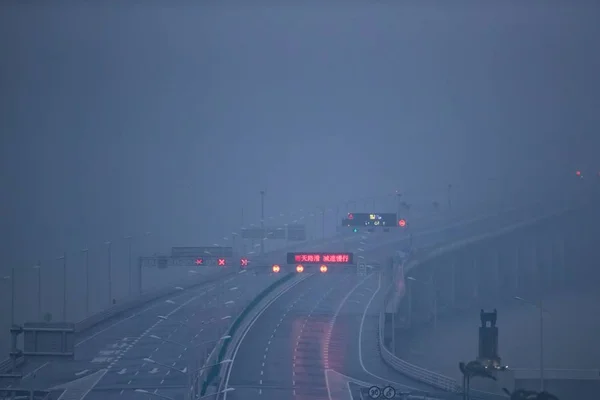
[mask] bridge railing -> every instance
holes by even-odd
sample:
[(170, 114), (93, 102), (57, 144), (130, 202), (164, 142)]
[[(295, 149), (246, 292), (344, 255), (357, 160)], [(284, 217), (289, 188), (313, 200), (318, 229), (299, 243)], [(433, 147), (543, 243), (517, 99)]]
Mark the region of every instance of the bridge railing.
[[(382, 360), (393, 369), (402, 374), (416, 380), (446, 391), (456, 393), (462, 392), (461, 386), (454, 378), (448, 377), (430, 370), (410, 363), (396, 356), (385, 344), (384, 335), (386, 327), (385, 310), (388, 301), (393, 301), (395, 286), (391, 285), (385, 289), (384, 297), (383, 312), (380, 311), (378, 327), (378, 343)], [(411, 270), (417, 268), (424, 263), (479, 242), (507, 235), (515, 231), (538, 223), (542, 221), (556, 217), (572, 210), (572, 208), (565, 208), (558, 211), (527, 221), (520, 223), (489, 233), (466, 239), (434, 249), (416, 259), (407, 260), (405, 264), (404, 271), (405, 276)]]

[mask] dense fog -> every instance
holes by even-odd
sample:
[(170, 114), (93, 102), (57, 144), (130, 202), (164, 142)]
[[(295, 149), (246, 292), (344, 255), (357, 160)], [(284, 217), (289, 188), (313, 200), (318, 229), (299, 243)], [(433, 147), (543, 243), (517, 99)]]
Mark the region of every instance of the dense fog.
[[(450, 183), (456, 203), (552, 197), (562, 192), (578, 168), (590, 176), (598, 173), (599, 120), (597, 95), (600, 91), (597, 7), (582, 3), (500, 2), (328, 2), (273, 2), (209, 5), (199, 2), (103, 2), (81, 4), (4, 1), (0, 8), (0, 102), (3, 271), (59, 257), (62, 253), (102, 247), (108, 239), (121, 246), (130, 234), (139, 246), (136, 251), (149, 254), (176, 245), (220, 244), (243, 224), (260, 222), (260, 190), (265, 190), (265, 214), (283, 224), (303, 213), (344, 204), (350, 200), (388, 196), (399, 190), (414, 204), (444, 203)], [(380, 207), (393, 209), (395, 203), (382, 201)], [(335, 217), (326, 222), (335, 227)]]

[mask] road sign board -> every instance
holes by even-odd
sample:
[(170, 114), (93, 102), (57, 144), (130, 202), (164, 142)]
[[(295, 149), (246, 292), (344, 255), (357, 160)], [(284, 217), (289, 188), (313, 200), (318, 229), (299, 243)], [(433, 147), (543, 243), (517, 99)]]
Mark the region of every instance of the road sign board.
[(385, 397), (387, 399), (391, 399), (395, 397), (396, 395), (396, 391), (393, 387), (389, 386), (388, 386), (384, 388), (382, 392), (384, 398)]
[(209, 256), (218, 257), (233, 257), (233, 247), (217, 246), (199, 246), (197, 247), (173, 247), (171, 251), (171, 257), (205, 257)]
[(349, 213), (346, 218), (342, 220), (342, 225), (347, 226), (351, 226), (358, 227), (362, 226), (373, 227), (396, 227), (398, 222), (397, 219), (397, 214), (393, 213)]
[(259, 239), (284, 240), (286, 239), (286, 228), (283, 226), (277, 226), (273, 227), (265, 227), (264, 229), (259, 227), (245, 228), (242, 229), (241, 234), (242, 238), (247, 239)]
[(262, 239), (264, 236), (264, 230), (259, 227), (254, 227), (252, 228), (242, 228), (241, 233), (241, 235), (243, 239)]
[(225, 264), (229, 266), (231, 258), (210, 256), (211, 257), (140, 257), (141, 268), (161, 268), (192, 267), (201, 268), (201, 267), (218, 265), (218, 259), (225, 259)]
[(305, 225), (301, 224), (291, 224), (287, 226), (287, 240), (292, 241), (305, 241), (306, 239), (306, 229)]
[(376, 386), (373, 386), (368, 389), (368, 391), (369, 397), (372, 399), (377, 399), (382, 395), (381, 390), (380, 388)]
[(25, 323), (22, 329), (24, 336), (24, 348), (23, 355), (28, 356), (70, 357), (74, 358), (75, 332), (74, 323), (58, 322), (51, 323), (43, 322), (37, 322), (33, 323)]
[(270, 227), (266, 228), (266, 238), (273, 240), (285, 240), (286, 238), (286, 229), (283, 225), (279, 227)]

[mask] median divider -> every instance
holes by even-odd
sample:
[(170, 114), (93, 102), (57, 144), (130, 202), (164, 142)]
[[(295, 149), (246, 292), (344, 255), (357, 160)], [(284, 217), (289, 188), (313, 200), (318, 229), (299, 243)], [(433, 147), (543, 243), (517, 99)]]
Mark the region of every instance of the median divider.
[[(378, 329), (378, 343), (382, 360), (389, 366), (401, 374), (439, 389), (450, 392), (457, 393), (462, 393), (462, 386), (454, 379), (413, 364), (401, 359), (391, 352), (385, 345), (384, 336), (386, 320), (384, 311), (379, 314)], [(404, 272), (405, 276), (411, 270), (417, 268), (424, 263), (476, 243), (500, 237), (510, 233), (518, 229), (530, 226), (547, 219), (556, 217), (566, 212), (572, 211), (574, 208), (567, 208), (554, 213), (523, 222), (489, 233), (465, 239), (428, 250), (417, 257), (413, 257), (405, 263)], [(393, 296), (396, 292), (391, 293), (386, 291), (385, 298)], [(387, 290), (393, 290), (395, 286), (391, 285)]]
[[(244, 309), (239, 315), (229, 329), (227, 335), (231, 337), (223, 341), (215, 362), (216, 365), (210, 368), (202, 385), (200, 396), (204, 396), (211, 384), (215, 381), (217, 377), (221, 376), (223, 370), (227, 370), (229, 366), (218, 363), (223, 361), (230, 350), (232, 350), (231, 344), (235, 344), (235, 334), (239, 332), (243, 322), (262, 300), (278, 287), (286, 282), (290, 281), (294, 277), (298, 275), (294, 273), (289, 273), (271, 284), (255, 297)], [(226, 368), (220, 368), (224, 366)]]

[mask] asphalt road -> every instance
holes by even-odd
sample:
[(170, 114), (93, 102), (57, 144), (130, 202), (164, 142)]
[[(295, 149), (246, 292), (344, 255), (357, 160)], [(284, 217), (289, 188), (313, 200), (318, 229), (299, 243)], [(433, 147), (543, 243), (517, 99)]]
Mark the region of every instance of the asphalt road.
[[(31, 364), (21, 385), (30, 388), (48, 388), (88, 376), (105, 368), (108, 372), (96, 383), (95, 390), (86, 395), (85, 399), (99, 399), (120, 398), (124, 394), (131, 394), (134, 389), (159, 390), (182, 392), (181, 388), (187, 384), (187, 374), (179, 371), (189, 370), (198, 363), (191, 361), (206, 357), (237, 315), (249, 301), (278, 277), (271, 274), (256, 274), (247, 272), (237, 274), (222, 281), (197, 289), (186, 291), (169, 299), (154, 303), (135, 313), (99, 328), (80, 339), (76, 345), (76, 359), (71, 361)], [(155, 363), (144, 361), (145, 357), (157, 361)]]
[[(257, 398), (306, 400), (329, 399), (352, 399), (351, 384), (363, 386), (376, 385), (382, 387), (391, 385), (398, 391), (436, 392), (428, 386), (411, 380), (393, 370), (383, 363), (379, 355), (377, 336), (377, 320), (382, 300), (381, 282), (378, 273), (361, 278), (354, 273), (336, 273), (333, 268), (326, 274), (316, 273), (284, 293), (260, 315), (243, 340), (235, 357), (228, 386), (236, 389), (228, 394), (228, 399), (236, 400)], [(433, 228), (413, 231), (413, 235), (418, 236), (419, 245), (425, 247), (449, 240), (456, 240), (512, 225), (532, 217), (530, 213), (520, 210), (499, 216), (494, 215), (474, 223), (457, 222), (445, 229)], [(384, 232), (339, 238), (346, 251), (354, 251), (366, 259), (376, 258), (382, 254), (388, 255), (408, 244), (395, 238), (386, 237)]]
[[(376, 327), (370, 314), (376, 315), (378, 308), (371, 299), (379, 283), (375, 277), (362, 278), (353, 273), (317, 273), (293, 288), (269, 307), (249, 332), (233, 367), (231, 386), (239, 389), (230, 395), (236, 398), (248, 398), (260, 394), (263, 390), (299, 399), (327, 398), (326, 381), (340, 381), (342, 388), (349, 380), (343, 376), (370, 383), (396, 382), (400, 386), (417, 387), (417, 383), (409, 382), (383, 365), (376, 350)], [(185, 371), (192, 369), (192, 360), (203, 359), (216, 343), (201, 343), (218, 339), (245, 304), (276, 278), (267, 274), (255, 275), (249, 272), (228, 279), (224, 287), (213, 284), (203, 288), (184, 292), (167, 301), (154, 303), (123, 318), (101, 326), (84, 337), (77, 343), (77, 356), (75, 361), (31, 364), (21, 385), (26, 387), (47, 388), (100, 373), (86, 399), (147, 398), (147, 394), (133, 393), (137, 388), (178, 399), (188, 379)], [(306, 250), (337, 250), (354, 251), (369, 258), (401, 248), (406, 245), (397, 241), (408, 238), (407, 232), (398, 232), (349, 235), (314, 245)], [(427, 246), (460, 234), (469, 236), (493, 226), (513, 223), (523, 218), (523, 214), (515, 213), (496, 222), (484, 221), (470, 226), (460, 222), (443, 231), (427, 226), (410, 228), (420, 246)], [(229, 300), (234, 300), (233, 306), (224, 305)], [(150, 357), (155, 363), (143, 360)], [(261, 379), (262, 374), (270, 378)]]

